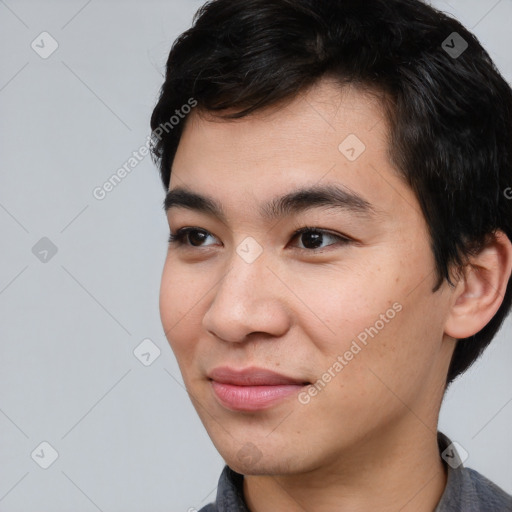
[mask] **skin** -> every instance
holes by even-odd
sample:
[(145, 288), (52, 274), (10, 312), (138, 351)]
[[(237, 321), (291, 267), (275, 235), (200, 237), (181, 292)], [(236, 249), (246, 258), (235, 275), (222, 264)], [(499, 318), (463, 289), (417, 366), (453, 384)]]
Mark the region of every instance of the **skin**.
[[(161, 320), (191, 399), (217, 450), (231, 468), (244, 475), (244, 496), (251, 511), (433, 511), (446, 486), (446, 472), (438, 451), (436, 436), (438, 416), (448, 367), (457, 336), (468, 336), (480, 330), (499, 308), (512, 264), (510, 241), (503, 236), (481, 256), (481, 273), (470, 273), (453, 288), (446, 283), (434, 294), (435, 270), (426, 224), (418, 202), (389, 160), (387, 143), (388, 127), (378, 99), (352, 87), (343, 88), (325, 79), (291, 101), (238, 120), (225, 121), (193, 111), (187, 121), (173, 165), (169, 190), (179, 186), (213, 197), (221, 203), (227, 215), (227, 224), (209, 215), (183, 208), (171, 208), (167, 216), (172, 233), (183, 227), (198, 227), (210, 234), (199, 246), (170, 244), (163, 271), (160, 296)], [(402, 308), (308, 404), (301, 404), (294, 394), (265, 411), (237, 412), (223, 407), (215, 398), (207, 373), (217, 366), (261, 367), (314, 383), (349, 349), (356, 336), (374, 324), (397, 302)], [(268, 223), (259, 216), (258, 205), (300, 186), (338, 183), (364, 197), (379, 213), (369, 220), (350, 212), (316, 209)], [(345, 245), (326, 233), (320, 249), (307, 248), (308, 238), (291, 236), (303, 226), (313, 226), (353, 240)], [(351, 162), (337, 148), (349, 134), (354, 134), (367, 145), (363, 155)], [(235, 250), (248, 235), (257, 240), (264, 252), (249, 265)]]

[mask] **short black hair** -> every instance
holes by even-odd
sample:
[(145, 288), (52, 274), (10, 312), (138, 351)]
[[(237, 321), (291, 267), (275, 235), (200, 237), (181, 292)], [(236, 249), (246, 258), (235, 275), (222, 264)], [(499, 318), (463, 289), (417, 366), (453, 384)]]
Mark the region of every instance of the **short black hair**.
[[(195, 15), (192, 26), (174, 42), (167, 61), (165, 80), (151, 118), (153, 138), (152, 155), (159, 168), (164, 188), (168, 190), (172, 164), (186, 120), (180, 123), (169, 123), (170, 117), (193, 99), (199, 110), (234, 119), (293, 98), (323, 77), (334, 77), (342, 86), (348, 84), (381, 94), (389, 122), (389, 157), (402, 178), (415, 193), (429, 229), (430, 242), (436, 264), (437, 282), (432, 291), (437, 291), (445, 279), (451, 285), (452, 270), (462, 271), (470, 256), (479, 252), (499, 229), (512, 239), (512, 202), (504, 193), (512, 183), (512, 91), (477, 38), (452, 17), (418, 0), (213, 0), (203, 5)], [(511, 307), (512, 288), (510, 279), (502, 305), (486, 326), (475, 335), (457, 342), (447, 377), (447, 385), (477, 359), (501, 326)]]

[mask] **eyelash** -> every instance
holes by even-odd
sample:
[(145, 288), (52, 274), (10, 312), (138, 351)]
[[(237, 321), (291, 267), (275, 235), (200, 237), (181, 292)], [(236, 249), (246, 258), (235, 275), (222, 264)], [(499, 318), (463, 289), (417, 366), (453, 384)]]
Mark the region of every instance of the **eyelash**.
[[(296, 248), (303, 251), (312, 252), (320, 252), (324, 251), (330, 247), (342, 245), (346, 245), (354, 241), (342, 235), (333, 233), (327, 230), (309, 226), (305, 226), (295, 231), (292, 236), (291, 240), (293, 240), (304, 233), (311, 232), (325, 234), (338, 239), (338, 243), (331, 244), (326, 247), (318, 249)], [(195, 246), (185, 243), (185, 237), (191, 232), (196, 231), (212, 235), (208, 231), (200, 228), (190, 227), (186, 227), (177, 230), (175, 234), (170, 233), (168, 241), (169, 244), (175, 244), (179, 246), (185, 246), (197, 249), (201, 249), (201, 246)]]

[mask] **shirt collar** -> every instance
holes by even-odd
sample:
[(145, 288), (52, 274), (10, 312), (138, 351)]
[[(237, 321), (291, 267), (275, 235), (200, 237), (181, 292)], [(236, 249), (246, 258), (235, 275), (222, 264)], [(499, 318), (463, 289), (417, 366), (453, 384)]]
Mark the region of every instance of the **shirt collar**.
[(462, 458), (456, 447), (448, 437), (439, 431), (437, 435), (439, 450), (445, 466), (448, 470), (446, 487), (434, 512), (448, 512), (456, 510), (462, 510), (461, 503), (465, 504), (464, 512), (479, 512), (480, 510), (477, 504), (467, 500), (467, 497), (473, 495), (475, 489), (467, 468), (464, 467)]

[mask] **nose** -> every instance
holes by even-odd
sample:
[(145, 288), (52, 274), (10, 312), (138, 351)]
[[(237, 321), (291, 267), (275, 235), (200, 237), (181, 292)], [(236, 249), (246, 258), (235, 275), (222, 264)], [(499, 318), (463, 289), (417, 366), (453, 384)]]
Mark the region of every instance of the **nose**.
[(202, 321), (203, 327), (217, 338), (230, 342), (241, 342), (247, 339), (248, 335), (254, 333), (262, 333), (278, 337), (284, 335), (291, 326), (290, 309), (285, 300), (290, 298), (290, 292), (282, 282), (271, 269), (263, 254), (253, 262), (248, 263), (235, 253), (231, 261), (231, 265), (216, 287), (212, 290), (211, 301)]

